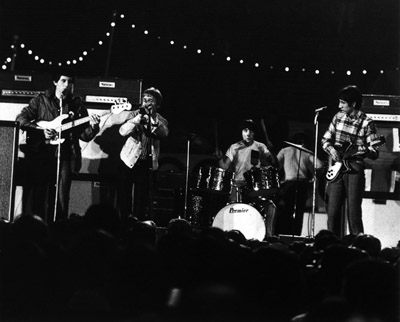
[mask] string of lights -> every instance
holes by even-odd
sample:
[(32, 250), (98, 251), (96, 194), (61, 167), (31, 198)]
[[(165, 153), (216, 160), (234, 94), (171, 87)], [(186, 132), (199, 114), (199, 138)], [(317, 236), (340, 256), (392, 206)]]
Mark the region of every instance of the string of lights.
[[(97, 41), (94, 46), (89, 49), (83, 50), (78, 57), (69, 58), (62, 61), (55, 61), (44, 57), (39, 53), (35, 53), (26, 43), (14, 44), (9, 47), (14, 54), (5, 59), (1, 67), (4, 71), (9, 70), (16, 52), (23, 52), (42, 65), (56, 66), (77, 65), (90, 57), (89, 53), (93, 53), (103, 46), (109, 41), (112, 29), (116, 27), (118, 18), (120, 21), (125, 20), (125, 14), (120, 14), (115, 17), (114, 21), (110, 22), (111, 31), (105, 33), (104, 38)], [(296, 66), (280, 65), (282, 66), (264, 64), (258, 61), (251, 62), (243, 58), (235, 58), (230, 55), (220, 58), (228, 63), (251, 66), (255, 69), (273, 71), (280, 71), (288, 73), (293, 72), (304, 72), (312, 73), (316, 75), (327, 74), (333, 75), (344, 74), (349, 76), (359, 74), (366, 75), (372, 72), (367, 69), (357, 69), (359, 70), (350, 69), (338, 70), (340, 69), (307, 68), (300, 66)], [(200, 55), (206, 55), (217, 56), (215, 52), (206, 50), (186, 44), (180, 44), (175, 40), (169, 38), (168, 43), (172, 46), (180, 46), (183, 50)], [(129, 28), (145, 35), (146, 36), (150, 37), (154, 34), (147, 28), (140, 28), (135, 24), (130, 23)], [(373, 71), (382, 74), (389, 71), (399, 71), (399, 66), (391, 69), (385, 68), (379, 68)], [(162, 37), (157, 34), (156, 39), (160, 41), (163, 41)]]

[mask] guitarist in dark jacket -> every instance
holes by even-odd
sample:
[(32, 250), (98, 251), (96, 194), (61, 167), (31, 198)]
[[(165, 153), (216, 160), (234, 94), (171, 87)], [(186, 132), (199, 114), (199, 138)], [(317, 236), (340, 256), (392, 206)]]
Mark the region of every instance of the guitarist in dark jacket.
[[(100, 118), (97, 114), (90, 115), (88, 122), (61, 133), (62, 137), (58, 137), (58, 129), (62, 123), (88, 117), (88, 111), (79, 98), (72, 96), (73, 77), (69, 71), (56, 71), (53, 76), (53, 87), (47, 90), (30, 101), (28, 106), (24, 107), (21, 112), (16, 118), (22, 130), (26, 132), (26, 144), (23, 152), (25, 153), (26, 175), (23, 188), (23, 215), (37, 215), (41, 217), (47, 222), (53, 221), (54, 217), (55, 187), (59, 154), (57, 149), (60, 144), (60, 157), (58, 203), (56, 215), (56, 219), (66, 219), (68, 215), (69, 196), (71, 184), (71, 175), (73, 171), (78, 172), (81, 164), (81, 153), (78, 139), (89, 141), (98, 133)], [(60, 105), (63, 109), (60, 115)]]
[(342, 210), (342, 206), (346, 205), (350, 233), (357, 235), (364, 232), (362, 218), (362, 211), (361, 204), (365, 185), (364, 162), (365, 158), (377, 159), (379, 155), (377, 148), (379, 141), (376, 125), (373, 120), (360, 110), (362, 102), (362, 95), (360, 91), (356, 86), (350, 85), (340, 90), (339, 95), (339, 107), (340, 111), (334, 116), (329, 126), (322, 139), (322, 149), (329, 154), (333, 162), (339, 166), (339, 173), (328, 178), (327, 189), (327, 201), (328, 229), (334, 232), (339, 236), (343, 236), (344, 228)]

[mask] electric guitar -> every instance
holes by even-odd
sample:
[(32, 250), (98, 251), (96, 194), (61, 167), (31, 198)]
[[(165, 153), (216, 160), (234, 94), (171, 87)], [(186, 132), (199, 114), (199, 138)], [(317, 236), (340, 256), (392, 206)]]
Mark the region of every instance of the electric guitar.
[[(345, 142), (339, 151), (343, 156), (342, 160), (335, 163), (329, 167), (325, 176), (327, 181), (330, 182), (334, 181), (339, 178), (341, 174), (349, 172), (351, 168), (350, 164), (349, 164), (351, 157), (356, 156), (358, 150), (357, 146), (349, 142)], [(370, 146), (376, 149), (385, 143), (385, 136), (381, 136), (375, 141), (371, 142)]]
[[(62, 132), (90, 121), (90, 115), (83, 118), (71, 121), (67, 123), (61, 123), (71, 115), (67, 114), (63, 114), (51, 121), (37, 121), (36, 123), (42, 130), (48, 129), (52, 129), (57, 131), (57, 133)], [(112, 105), (109, 111), (99, 114), (100, 117), (109, 114), (118, 114), (125, 110), (130, 110), (132, 107), (130, 103), (126, 102), (127, 103), (116, 104)], [(62, 144), (65, 140), (64, 138), (60, 138), (56, 135), (48, 141), (51, 145), (55, 145)]]

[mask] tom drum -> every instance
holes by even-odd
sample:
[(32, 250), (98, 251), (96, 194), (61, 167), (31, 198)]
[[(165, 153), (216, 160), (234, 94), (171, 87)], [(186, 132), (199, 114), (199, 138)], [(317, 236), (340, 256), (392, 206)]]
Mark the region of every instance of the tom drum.
[(231, 190), (232, 182), (234, 175), (233, 173), (220, 168), (214, 167), (200, 167), (199, 172), (198, 170), (195, 186), (195, 188), (208, 191), (208, 192), (212, 192), (229, 194)]
[(277, 193), (280, 189), (280, 184), (279, 175), (277, 169), (271, 166), (264, 166), (259, 168), (255, 167), (244, 173), (244, 175), (246, 182), (245, 190), (248, 196), (253, 197), (268, 196)]

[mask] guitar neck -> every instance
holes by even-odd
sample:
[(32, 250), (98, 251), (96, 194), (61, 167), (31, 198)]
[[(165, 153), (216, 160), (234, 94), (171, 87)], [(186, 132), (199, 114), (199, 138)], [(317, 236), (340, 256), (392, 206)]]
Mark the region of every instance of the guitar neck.
[[(83, 118), (75, 120), (72, 121), (61, 125), (61, 131), (64, 131), (80, 125), (85, 123), (89, 121), (90, 120), (90, 116), (88, 116)], [(100, 117), (105, 115), (109, 114), (109, 111), (108, 111), (99, 115)]]
[(61, 130), (62, 131), (64, 131), (80, 125), (85, 123), (89, 121), (90, 119), (90, 117), (89, 116), (76, 120), (63, 124), (62, 123)]

